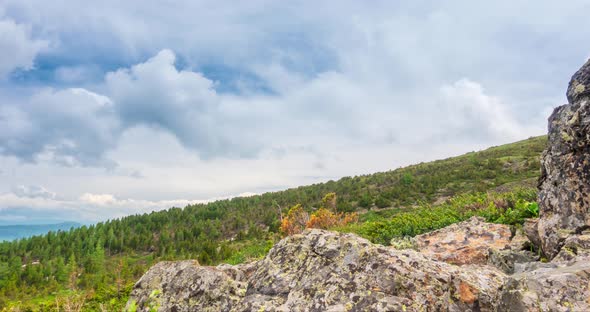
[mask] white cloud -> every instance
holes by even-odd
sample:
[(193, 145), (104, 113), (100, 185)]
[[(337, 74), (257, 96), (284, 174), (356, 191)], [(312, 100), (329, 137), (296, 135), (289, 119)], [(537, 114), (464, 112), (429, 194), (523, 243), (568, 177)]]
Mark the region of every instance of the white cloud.
[(202, 157), (242, 155), (253, 153), (254, 147), (249, 146), (248, 142), (237, 140), (231, 138), (234, 127), (223, 115), (220, 108), (220, 99), (213, 87), (213, 82), (199, 73), (187, 70), (176, 70), (175, 65), (175, 54), (169, 50), (163, 50), (145, 62), (135, 65), (128, 69), (121, 69), (107, 74), (105, 80), (107, 92), (115, 102), (120, 119), (124, 122), (126, 127), (132, 127), (142, 125), (154, 127), (171, 133), (186, 147), (196, 150)]
[(114, 161), (104, 158), (104, 153), (116, 143), (117, 135), (120, 131), (118, 119), (114, 114), (111, 99), (83, 89), (73, 88), (62, 90), (45, 89), (38, 92), (18, 105), (0, 104), (0, 128), (4, 130), (0, 135), (0, 153), (9, 156), (14, 156), (29, 162), (38, 161), (51, 161), (68, 166), (96, 166), (115, 167)]
[(107, 205), (112, 204), (116, 202), (116, 200), (114, 196), (110, 194), (98, 194), (84, 193), (80, 198), (81, 201), (86, 203), (100, 205)]
[(99, 79), (101, 76), (101, 70), (96, 65), (92, 65), (86, 66), (79, 65), (77, 66), (62, 66), (56, 69), (54, 73), (54, 76), (57, 81), (68, 84), (82, 83), (86, 83), (98, 77)]
[(42, 186), (33, 185), (27, 186), (23, 185), (19, 185), (14, 188), (13, 193), (19, 197), (32, 198), (56, 199), (56, 193), (52, 192), (48, 190)]
[[(6, 0), (2, 5), (12, 39), (18, 37), (27, 51), (42, 39), (59, 43), (44, 57), (46, 69), (55, 67), (53, 74), (40, 71), (38, 80), (0, 83), (0, 149), (1, 191), (12, 190), (12, 184), (44, 184), (72, 200), (40, 203), (43, 198), (18, 199), (42, 207), (67, 207), (80, 205), (92, 216), (99, 210), (106, 215), (133, 212), (130, 206), (148, 208), (174, 204), (162, 200), (173, 198), (212, 198), (247, 192), (261, 192), (321, 181), (346, 175), (366, 173), (457, 154), (544, 133), (548, 110), (562, 103), (568, 78), (588, 54), (590, 43), (580, 39), (590, 35), (584, 14), (588, 11), (588, 1), (567, 2), (499, 1), (482, 4), (471, 1), (435, 2), (430, 1), (398, 2), (378, 1), (369, 5), (359, 1), (289, 2), (254, 0), (231, 5), (210, 1), (179, 1), (174, 5), (107, 0), (95, 3)], [(31, 67), (37, 51), (7, 56), (4, 72)], [(36, 89), (49, 76), (55, 78), (53, 89)], [(85, 87), (67, 90), (59, 84)]]
[[(21, 222), (40, 220), (92, 222), (105, 221), (109, 219), (122, 217), (134, 214), (141, 214), (176, 207), (184, 207), (190, 204), (204, 203), (219, 199), (224, 199), (229, 197), (215, 198), (204, 200), (193, 200), (181, 199), (152, 201), (132, 199), (120, 199), (111, 194), (97, 194), (87, 193), (83, 194), (76, 199), (66, 199), (42, 187), (36, 186), (25, 187), (19, 186), (12, 192), (0, 194), (0, 224), (17, 220)], [(252, 196), (254, 193), (247, 193), (239, 196)]]
[(472, 137), (473, 139), (496, 140), (514, 140), (521, 139), (529, 135), (540, 133), (544, 130), (540, 127), (531, 127), (531, 125), (521, 125), (514, 116), (515, 114), (509, 110), (509, 106), (504, 103), (500, 98), (486, 94), (481, 84), (464, 78), (452, 84), (441, 87), (441, 93), (440, 110), (438, 114), (442, 123), (440, 126), (442, 131)]
[(48, 42), (43, 40), (36, 40), (31, 37), (30, 25), (18, 24), (13, 20), (8, 18), (3, 18), (0, 13), (0, 51), (4, 51), (0, 60), (0, 78), (4, 77), (15, 69), (19, 68), (27, 70), (32, 68), (34, 59), (39, 52), (48, 47)]

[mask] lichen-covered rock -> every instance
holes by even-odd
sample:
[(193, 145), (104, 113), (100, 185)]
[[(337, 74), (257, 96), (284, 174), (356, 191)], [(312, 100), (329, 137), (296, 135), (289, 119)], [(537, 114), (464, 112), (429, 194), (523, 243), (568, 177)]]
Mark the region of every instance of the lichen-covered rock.
[(590, 234), (582, 234), (578, 235), (572, 235), (565, 239), (564, 244), (557, 255), (551, 262), (562, 262), (571, 261), (575, 259), (590, 258)]
[(588, 60), (572, 77), (569, 83), (567, 91), (567, 98), (569, 103), (573, 103), (582, 97), (590, 94), (590, 60)]
[(521, 273), (510, 276), (503, 287), (501, 300), (498, 307), (498, 311), (511, 311), (515, 312), (526, 311), (590, 311), (590, 263), (587, 258), (566, 263), (556, 264), (545, 264), (534, 270)]
[(395, 237), (390, 240), (390, 245), (392, 248), (399, 249), (415, 249), (417, 248), (415, 239), (413, 237), (405, 236), (403, 237)]
[(488, 260), (488, 264), (493, 266), (499, 269), (508, 274), (514, 273), (515, 265), (519, 263), (526, 263), (536, 261), (537, 259), (536, 255), (532, 252), (524, 250), (510, 250), (512, 249), (501, 250), (491, 249), (489, 255)]
[(486, 223), (483, 218), (473, 217), (468, 220), (428, 233), (416, 236), (415, 241), (416, 248), (423, 254), (435, 259), (449, 263), (458, 265), (471, 264), (483, 264), (487, 263), (490, 250), (493, 249), (500, 250), (508, 248), (511, 242), (512, 234), (510, 229), (507, 225)]
[[(275, 245), (264, 259), (249, 265), (250, 273), (243, 267), (221, 266), (216, 268), (195, 266), (192, 262), (160, 263), (148, 271), (135, 286), (130, 300), (137, 303), (138, 311), (147, 311), (150, 301), (156, 301), (160, 311), (415, 311), (425, 310), (464, 311), (472, 309), (492, 312), (494, 304), (499, 300), (499, 290), (506, 276), (495, 268), (484, 266), (475, 268), (467, 266), (461, 267), (433, 260), (413, 250), (398, 250), (374, 244), (353, 234), (343, 234), (320, 230), (309, 230), (301, 234), (288, 237)], [(149, 296), (157, 290), (157, 296)]]
[[(149, 311), (151, 307), (161, 311), (174, 311), (178, 312), (187, 311), (232, 311), (246, 293), (247, 283), (239, 281), (223, 270), (213, 267), (200, 266), (196, 261), (180, 261), (176, 262), (161, 262), (152, 267), (136, 284), (131, 294), (128, 306), (137, 305), (137, 311)], [(232, 268), (235, 272), (240, 268)]]
[[(417, 310), (424, 308), (446, 309), (455, 306), (461, 310), (476, 305), (491, 308), (491, 304), (497, 297), (497, 290), (503, 279), (503, 274), (491, 268), (486, 268), (476, 272), (439, 262), (435, 262), (412, 250), (401, 251), (373, 244), (352, 234), (340, 234), (318, 230), (310, 230), (301, 235), (292, 236), (282, 241), (274, 247), (266, 258), (259, 263), (259, 269), (253, 276), (247, 292), (248, 296), (256, 295), (282, 303), (280, 308), (286, 311), (303, 311), (352, 310), (388, 311)], [(267, 305), (261, 304), (244, 307), (251, 310)]]
[(521, 229), (517, 229), (509, 244), (506, 248), (501, 250), (490, 248), (487, 263), (499, 269), (508, 274), (514, 274), (515, 266), (522, 263), (527, 263), (539, 260), (538, 254), (534, 252), (533, 244), (531, 242), (525, 235)]
[(589, 226), (590, 222), (589, 208), (590, 204), (590, 60), (572, 77), (567, 92), (568, 104), (556, 108), (549, 119), (549, 144), (542, 157), (542, 172), (539, 182), (540, 219), (538, 225), (539, 235), (543, 252), (550, 258), (556, 256), (567, 237)]

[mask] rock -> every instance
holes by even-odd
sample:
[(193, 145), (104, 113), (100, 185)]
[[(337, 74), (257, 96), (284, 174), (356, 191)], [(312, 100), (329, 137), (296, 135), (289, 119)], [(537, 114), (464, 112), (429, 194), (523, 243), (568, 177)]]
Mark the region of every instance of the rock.
[(526, 219), (524, 224), (523, 227), (523, 231), (524, 233), (535, 249), (539, 249), (541, 246), (541, 241), (539, 235), (538, 225), (539, 219), (537, 218), (533, 218), (535, 219)]
[[(514, 263), (515, 274), (510, 276), (491, 266), (468, 264), (459, 266), (432, 259), (416, 250), (399, 250), (374, 244), (355, 235), (318, 230), (307, 230), (302, 234), (287, 237), (274, 246), (263, 260), (243, 265), (222, 265), (215, 267), (201, 267), (195, 261), (161, 262), (150, 269), (136, 284), (131, 294), (128, 306), (135, 305), (138, 311), (225, 311), (581, 311), (589, 309), (590, 261), (579, 254), (568, 261)], [(516, 240), (506, 243), (507, 248), (501, 250), (491, 249), (490, 261), (498, 254), (515, 254), (526, 242), (516, 236)], [(587, 243), (586, 237), (569, 238), (577, 247)], [(476, 219), (463, 224), (477, 225), (490, 230), (486, 223)], [(465, 227), (450, 226), (456, 230)]]
[(546, 265), (531, 271), (513, 275), (507, 279), (506, 283), (503, 287), (501, 297), (498, 307), (498, 311), (512, 311), (516, 312), (523, 311), (590, 311), (590, 304), (588, 300), (590, 297), (590, 262), (585, 259), (578, 259), (570, 263), (558, 265), (554, 264), (544, 264)]
[(522, 230), (517, 229), (508, 246), (504, 250), (499, 250), (491, 248), (489, 252), (487, 263), (499, 269), (508, 274), (514, 274), (515, 266), (522, 263), (527, 263), (539, 260), (538, 256), (534, 249), (533, 245), (530, 240), (526, 237)]
[(588, 211), (590, 204), (590, 60), (572, 77), (567, 92), (568, 104), (556, 108), (549, 118), (549, 144), (542, 156), (542, 172), (539, 181), (539, 193), (540, 219), (538, 225), (539, 235), (543, 252), (551, 259), (557, 255), (566, 238), (590, 226), (590, 217)]
[[(195, 261), (180, 261), (176, 262), (161, 262), (152, 267), (136, 284), (130, 296), (128, 307), (133, 303), (137, 305), (139, 311), (149, 311), (151, 306), (161, 311), (232, 311), (244, 296), (246, 292), (247, 283), (238, 281), (221, 269), (211, 267), (201, 266)], [(240, 268), (231, 268), (237, 270)]]
[(509, 227), (505, 225), (485, 223), (483, 218), (473, 217), (466, 221), (452, 225), (436, 231), (417, 236), (413, 239), (392, 239), (392, 247), (399, 245), (416, 249), (423, 254), (437, 260), (457, 265), (476, 264), (487, 264), (495, 267), (508, 274), (513, 274), (515, 263), (523, 263), (537, 260), (535, 253), (531, 251), (532, 244), (520, 229), (513, 236)]
[(569, 83), (566, 95), (569, 103), (573, 103), (580, 99), (583, 96), (587, 96), (590, 92), (590, 60), (588, 60), (572, 77)]
[(512, 236), (508, 245), (508, 248), (512, 250), (521, 250), (529, 248), (532, 245), (529, 239), (527, 238), (522, 229), (517, 229), (513, 231), (514, 233)]
[(485, 223), (483, 218), (473, 217), (468, 220), (426, 234), (415, 236), (415, 246), (421, 253), (435, 259), (449, 263), (458, 265), (471, 264), (486, 264), (490, 250), (493, 249), (499, 250), (508, 248), (511, 242), (512, 233), (509, 227), (505, 225), (497, 224)]
[(135, 301), (139, 311), (147, 311), (155, 289), (159, 311), (416, 311), (425, 310), (464, 311), (471, 310), (492, 311), (500, 296), (500, 289), (507, 275), (494, 268), (485, 266), (476, 267), (466, 266), (461, 267), (433, 260), (413, 250), (398, 250), (374, 244), (353, 234), (343, 234), (320, 230), (308, 230), (301, 234), (287, 237), (274, 246), (264, 259), (247, 266), (198, 267), (189, 261), (160, 263), (149, 270), (134, 287), (129, 302)]
[(538, 260), (538, 257), (532, 252), (524, 250), (510, 250), (512, 249), (501, 250), (491, 249), (488, 258), (488, 264), (493, 266), (501, 270), (507, 274), (512, 274), (515, 270), (515, 265), (522, 263), (527, 263), (532, 262)]
[(521, 273), (533, 271), (539, 269), (551, 269), (556, 268), (559, 266), (557, 264), (553, 263), (549, 263), (545, 262), (536, 261), (534, 262), (515, 263), (514, 266), (514, 274), (519, 274)]
[(414, 238), (412, 237), (405, 236), (403, 237), (395, 237), (390, 240), (390, 245), (392, 248), (399, 249), (416, 249), (416, 242)]
[(580, 235), (573, 235), (568, 237), (565, 241), (563, 246), (560, 250), (556, 257), (551, 262), (564, 262), (571, 261), (575, 259), (590, 258), (590, 234), (582, 234)]

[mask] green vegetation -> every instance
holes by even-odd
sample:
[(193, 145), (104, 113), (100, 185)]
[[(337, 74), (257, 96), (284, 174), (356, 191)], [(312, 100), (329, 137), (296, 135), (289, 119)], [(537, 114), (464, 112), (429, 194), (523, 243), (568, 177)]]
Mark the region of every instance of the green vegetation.
[(262, 257), (280, 237), (281, 214), (285, 216), (290, 207), (300, 203), (309, 213), (326, 204), (325, 194), (336, 193), (334, 209), (340, 212), (360, 212), (360, 222), (338, 229), (358, 233), (376, 242), (387, 244), (391, 238), (415, 235), (465, 219), (473, 215), (480, 215), (493, 222), (516, 224), (539, 211), (534, 204), (535, 192), (525, 187), (532, 185), (539, 174), (539, 157), (547, 142), (544, 136), (443, 160), (420, 164), (376, 174), (353, 177), (256, 196), (219, 201), (122, 218), (66, 231), (51, 232), (47, 234), (0, 244), (0, 307), (24, 311), (38, 311), (53, 310), (57, 307), (83, 305), (86, 311), (121, 310), (126, 302), (133, 283), (154, 263), (161, 260), (196, 259), (203, 265), (212, 265), (224, 262), (235, 264)]
[(356, 233), (376, 243), (388, 245), (392, 238), (400, 238), (417, 235), (439, 229), (452, 224), (463, 221), (473, 216), (484, 217), (487, 222), (515, 225), (521, 225), (526, 218), (538, 217), (538, 206), (536, 202), (536, 190), (528, 188), (522, 188), (511, 192), (503, 193), (474, 193), (458, 195), (440, 205), (432, 206), (427, 204), (406, 212), (402, 212), (389, 217), (372, 216), (370, 221), (353, 224), (335, 229), (339, 231)]

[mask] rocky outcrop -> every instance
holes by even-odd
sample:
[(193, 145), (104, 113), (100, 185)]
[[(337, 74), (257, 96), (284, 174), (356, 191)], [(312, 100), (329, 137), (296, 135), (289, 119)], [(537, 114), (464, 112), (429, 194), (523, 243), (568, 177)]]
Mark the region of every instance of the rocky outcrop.
[(513, 275), (507, 278), (502, 290), (501, 299), (498, 303), (498, 310), (518, 312), (531, 311), (590, 311), (590, 292), (589, 288), (590, 276), (590, 262), (585, 259), (578, 259), (570, 263), (536, 265), (534, 270)]
[(473, 309), (493, 310), (494, 303), (498, 301), (505, 275), (497, 269), (485, 266), (477, 269), (457, 266), (433, 260), (413, 250), (397, 250), (372, 243), (355, 235), (337, 233), (320, 230), (308, 230), (302, 234), (289, 237), (276, 244), (264, 259), (249, 265), (253, 270), (247, 273), (244, 266), (201, 267), (190, 261), (160, 263), (148, 271), (135, 286), (131, 296), (140, 311), (156, 306), (162, 311), (415, 311), (427, 309), (458, 311)]
[(207, 308), (213, 311), (229, 311), (239, 303), (246, 290), (246, 282), (234, 277), (220, 268), (201, 266), (195, 261), (180, 261), (178, 262), (161, 262), (152, 267), (138, 282), (135, 286), (135, 290), (145, 290), (145, 293), (134, 291), (133, 295), (137, 305), (144, 308), (157, 307), (165, 311), (182, 311), (189, 307), (202, 309)]
[[(587, 258), (574, 257), (568, 261), (552, 263), (518, 263), (517, 274), (509, 275), (492, 266), (467, 264), (460, 266), (437, 260), (412, 249), (401, 250), (374, 244), (355, 235), (318, 230), (308, 230), (303, 233), (286, 238), (275, 245), (263, 260), (244, 265), (208, 267), (199, 266), (195, 261), (161, 262), (150, 269), (134, 287), (129, 304), (137, 306), (137, 311), (147, 311), (152, 308), (162, 311), (427, 311), (579, 311), (589, 308), (590, 263)], [(452, 229), (462, 232), (464, 228), (455, 226), (445, 230), (450, 233)], [(481, 224), (488, 229), (491, 224)], [(500, 251), (511, 251), (509, 247)]]
[(567, 92), (568, 104), (556, 108), (549, 119), (549, 145), (542, 157), (542, 173), (539, 184), (540, 219), (538, 225), (539, 236), (543, 252), (551, 259), (557, 255), (567, 237), (590, 226), (590, 216), (588, 210), (590, 206), (590, 60), (572, 77)]
[(442, 229), (421, 235), (416, 236), (414, 240), (416, 248), (423, 254), (435, 259), (449, 263), (458, 265), (471, 264), (486, 264), (491, 250), (501, 250), (509, 248), (511, 242), (512, 234), (509, 226), (498, 224), (485, 223), (483, 218), (473, 217), (466, 221), (451, 225)]

